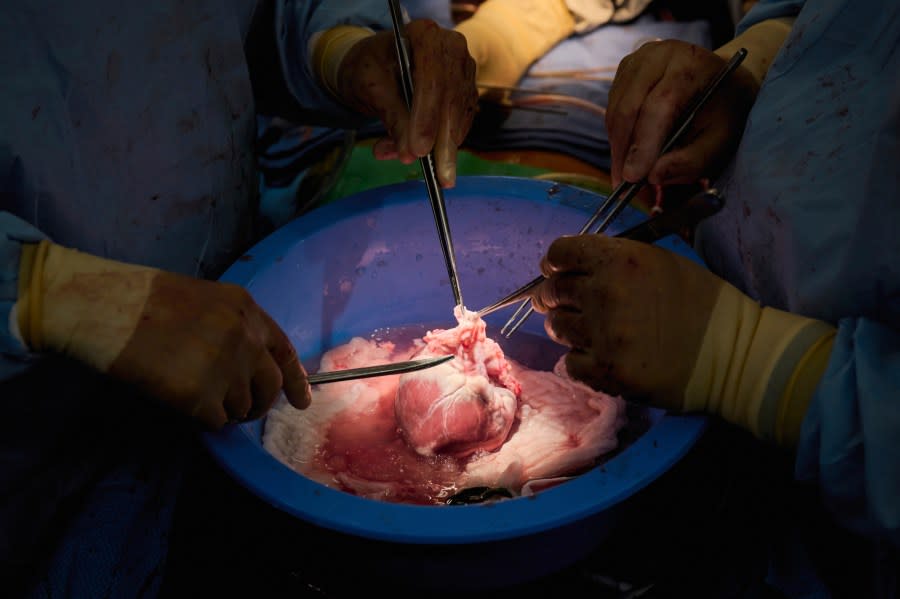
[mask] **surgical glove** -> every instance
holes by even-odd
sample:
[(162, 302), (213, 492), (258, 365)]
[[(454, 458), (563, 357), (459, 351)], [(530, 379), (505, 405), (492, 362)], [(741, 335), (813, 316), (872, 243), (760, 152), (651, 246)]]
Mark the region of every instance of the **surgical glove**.
[(465, 36), (469, 50), (477, 65), (477, 80), (479, 85), (505, 87), (514, 86), (533, 62), (542, 56), (555, 45), (573, 33), (575, 28), (575, 21), (564, 0), (488, 0), (480, 5), (473, 16), (457, 25), (455, 29)]
[[(645, 177), (654, 185), (692, 183), (704, 178), (713, 179), (721, 172), (737, 148), (750, 110), (771, 64), (791, 29), (794, 18), (780, 18), (763, 21), (749, 28), (740, 35), (714, 52), (677, 40), (667, 40), (645, 44), (621, 61), (609, 93), (605, 120), (610, 142), (612, 181), (616, 186), (623, 180), (635, 182)], [(662, 145), (692, 101), (740, 47), (749, 51), (743, 62), (723, 83), (692, 122), (686, 136), (687, 142), (661, 156)]]
[(693, 100), (726, 64), (726, 58), (678, 39), (647, 43), (621, 61), (610, 90), (605, 121), (610, 140), (611, 176), (615, 186), (624, 181), (636, 182), (645, 177), (653, 185), (690, 184), (704, 178), (713, 178), (721, 172), (736, 149), (741, 137), (747, 117), (757, 94), (759, 85), (743, 65), (738, 67), (720, 86), (693, 120), (684, 136), (685, 142), (661, 156), (663, 144)]
[(130, 384), (214, 429), (228, 422), (256, 418), (268, 410), (282, 389), (290, 402), (299, 409), (309, 404), (310, 392), (305, 373), (289, 340), (274, 321), (257, 305), (247, 291), (239, 286), (200, 280), (155, 269), (107, 260), (44, 241), (39, 244), (24, 244), (20, 264), (19, 291), (15, 309), (20, 335), (32, 351), (62, 353)]
[(552, 339), (571, 348), (565, 362), (570, 375), (606, 392), (644, 399), (653, 405), (679, 412), (705, 412), (718, 415), (762, 437), (792, 448), (796, 444), (804, 414), (828, 362), (836, 329), (827, 323), (759, 305), (737, 289), (690, 260), (656, 246), (598, 235), (562, 237), (552, 244), (541, 264), (546, 280), (534, 292), (535, 309), (546, 314), (545, 327)]
[(409, 45), (414, 92), (411, 112), (407, 108), (403, 94), (392, 30), (374, 33), (358, 27), (340, 26), (322, 33), (313, 46), (313, 65), (318, 77), (338, 100), (362, 114), (378, 117), (385, 125), (389, 136), (377, 142), (373, 150), (378, 159), (398, 159), (408, 164), (434, 150), (438, 180), (445, 188), (455, 184), (457, 151), (471, 127), (477, 105), (478, 96), (475, 84), (475, 63), (469, 55), (463, 35), (440, 27), (431, 20), (415, 20), (405, 26)]

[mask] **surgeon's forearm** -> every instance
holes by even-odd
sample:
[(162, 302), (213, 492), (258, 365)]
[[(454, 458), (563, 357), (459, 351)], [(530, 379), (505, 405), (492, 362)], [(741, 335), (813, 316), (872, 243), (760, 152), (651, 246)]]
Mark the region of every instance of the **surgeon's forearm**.
[(375, 34), (372, 30), (357, 26), (348, 26), (344, 25), (331, 28), (321, 33), (316, 37), (312, 53), (312, 70), (320, 84), (336, 99), (346, 102), (340, 95), (338, 88), (338, 81), (341, 64), (352, 47), (358, 42)]
[(752, 26), (729, 42), (717, 49), (715, 53), (727, 60), (731, 58), (738, 49), (746, 47), (748, 54), (740, 67), (751, 73), (758, 86), (762, 83), (775, 57), (780, 50), (792, 27), (795, 19), (790, 17), (765, 20)]
[(32, 351), (65, 354), (104, 372), (119, 354), (135, 329), (148, 297), (153, 280), (160, 273), (157, 269), (104, 259), (43, 240), (36, 244), (24, 244), (21, 252), (16, 309), (19, 331), (23, 340)]
[(789, 448), (796, 447), (803, 418), (828, 363), (835, 337), (835, 328), (829, 323), (759, 305), (732, 286), (723, 284), (714, 304), (694, 369), (685, 389), (684, 406), (687, 411), (704, 411), (714, 413), (750, 431), (759, 437)]
[(457, 25), (456, 30), (466, 38), (469, 51), (477, 66), (477, 79), (484, 92), (485, 86), (500, 87), (514, 85), (532, 64), (551, 48), (574, 32), (575, 20), (564, 0), (489, 0), (479, 6), (478, 11), (470, 18)]

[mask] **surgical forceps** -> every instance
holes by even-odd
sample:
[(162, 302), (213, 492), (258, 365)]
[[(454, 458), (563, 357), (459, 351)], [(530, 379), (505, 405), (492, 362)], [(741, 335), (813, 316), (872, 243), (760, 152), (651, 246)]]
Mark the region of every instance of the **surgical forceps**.
[(410, 372), (425, 369), (442, 364), (454, 358), (453, 354), (436, 357), (363, 367), (309, 374), (307, 378), (311, 385), (328, 383), (402, 373)]
[[(704, 219), (718, 212), (724, 206), (724, 199), (716, 189), (710, 189), (696, 194), (681, 206), (653, 217), (614, 236), (651, 244), (669, 235), (694, 226)], [(492, 304), (478, 311), (477, 314), (482, 317), (528, 297), (531, 291), (546, 279), (541, 275)]]
[[(442, 189), (437, 180), (433, 150), (419, 159), (435, 221), (442, 250), (453, 294), (457, 306), (464, 306), (460, 289), (455, 258)], [(407, 107), (411, 116), (413, 95), (413, 84), (409, 57), (408, 42), (402, 27), (402, 16), (398, 0), (388, 0), (392, 20), (396, 51), (400, 67), (402, 88)]]
[[(591, 233), (595, 234), (602, 233), (648, 181), (644, 178), (637, 182), (621, 182), (587, 221), (578, 234)], [(725, 78), (737, 68), (747, 55), (747, 49), (740, 48), (691, 105), (674, 131), (666, 141), (659, 154), (665, 154), (675, 145), (698, 113)], [(500, 330), (501, 334), (508, 338), (519, 328), (533, 311), (530, 297), (525, 299), (513, 315)], [(508, 298), (516, 294), (526, 293), (538, 285), (544, 279), (540, 276), (505, 298), (486, 308), (479, 310), (479, 314), (486, 314), (488, 310), (492, 311)], [(594, 227), (603, 213), (607, 214), (595, 229)]]

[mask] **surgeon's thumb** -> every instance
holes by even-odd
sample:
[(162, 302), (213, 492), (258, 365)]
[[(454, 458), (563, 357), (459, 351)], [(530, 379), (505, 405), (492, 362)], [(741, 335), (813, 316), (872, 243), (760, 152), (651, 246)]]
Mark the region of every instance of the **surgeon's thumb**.
[(443, 187), (453, 187), (456, 181), (457, 167), (457, 145), (453, 140), (450, 132), (451, 124), (445, 120), (441, 122), (436, 141), (434, 150), (434, 154), (439, 181)]
[(293, 354), (293, 359), (279, 365), (280, 366), (283, 378), (283, 389), (285, 396), (290, 404), (297, 409), (305, 409), (311, 404), (311, 390), (306, 373), (295, 354)]

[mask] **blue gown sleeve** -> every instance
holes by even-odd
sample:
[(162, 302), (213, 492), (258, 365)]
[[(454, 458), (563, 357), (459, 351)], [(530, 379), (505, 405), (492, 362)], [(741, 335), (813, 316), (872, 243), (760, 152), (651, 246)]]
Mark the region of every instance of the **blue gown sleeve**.
[(803, 424), (796, 463), (796, 477), (800, 480), (817, 482), (822, 491), (825, 502), (838, 520), (856, 532), (900, 546), (900, 331), (866, 318), (847, 318), (841, 320), (829, 365), (810, 406)]
[[(845, 317), (837, 320), (838, 332), (828, 367), (821, 381), (804, 420), (795, 465), (795, 478), (817, 484), (825, 503), (838, 521), (851, 530), (886, 543), (900, 546), (900, 332), (898, 328), (900, 304), (888, 294), (881, 301), (881, 310), (887, 317), (878, 321), (863, 317)], [(768, 19), (799, 15), (806, 2), (793, 0), (760, 0), (737, 26), (738, 34), (755, 24)], [(881, 145), (888, 153), (893, 147), (885, 136)], [(807, 47), (806, 52), (823, 54), (825, 50)], [(883, 183), (883, 189), (890, 189), (890, 183)], [(875, 110), (873, 118), (878, 118), (880, 113)]]
[(310, 41), (315, 34), (339, 25), (351, 25), (369, 28), (376, 31), (391, 29), (391, 18), (387, 3), (379, 0), (343, 0), (339, 2), (331, 2), (300, 0), (279, 0), (275, 8), (276, 41), (284, 78), (288, 88), (301, 107), (318, 111), (319, 120), (326, 120), (339, 127), (360, 126), (367, 120), (357, 113), (349, 110), (334, 99), (317, 81), (312, 71), (310, 60), (311, 53)]
[(19, 262), (22, 242), (36, 242), (46, 237), (42, 233), (26, 222), (7, 212), (0, 211), (0, 381), (6, 380), (25, 370), (34, 357), (13, 330), (14, 325), (12, 310), (17, 300), (18, 292), (18, 283)]

